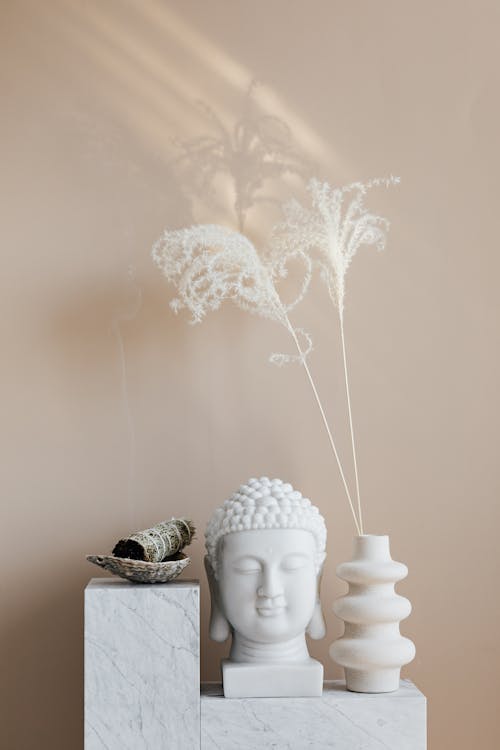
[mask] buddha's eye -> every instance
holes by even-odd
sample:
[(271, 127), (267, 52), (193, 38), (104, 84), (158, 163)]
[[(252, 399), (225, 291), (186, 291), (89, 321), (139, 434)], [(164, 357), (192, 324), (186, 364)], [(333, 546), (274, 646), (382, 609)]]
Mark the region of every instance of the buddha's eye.
[(308, 562), (308, 558), (306, 556), (298, 554), (291, 554), (284, 558), (281, 564), (282, 569), (286, 571), (293, 571), (298, 570), (306, 566)]
[(257, 559), (250, 557), (239, 558), (232, 566), (234, 572), (242, 574), (249, 574), (256, 573), (260, 572), (261, 568), (261, 564)]

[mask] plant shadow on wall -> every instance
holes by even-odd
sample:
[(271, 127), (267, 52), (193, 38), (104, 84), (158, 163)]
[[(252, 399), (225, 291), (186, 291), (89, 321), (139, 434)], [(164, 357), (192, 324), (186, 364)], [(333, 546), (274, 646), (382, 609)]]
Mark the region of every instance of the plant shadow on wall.
[[(223, 198), (222, 207), (226, 215), (226, 223), (232, 224), (231, 209), (234, 213), (237, 229), (241, 232), (248, 227), (251, 210), (269, 206), (280, 208), (280, 195), (284, 183), (303, 183), (314, 166), (299, 149), (294, 141), (290, 127), (283, 119), (263, 112), (255, 99), (257, 81), (252, 81), (244, 97), (241, 116), (231, 125), (226, 125), (214, 110), (206, 102), (199, 102), (198, 106), (212, 132), (190, 139), (174, 139), (181, 153), (175, 163), (180, 169), (180, 179), (189, 200), (198, 199), (213, 211), (218, 212)], [(192, 213), (196, 215), (195, 205)]]
[[(238, 232), (222, 224), (200, 223), (180, 229), (166, 229), (154, 245), (152, 252), (153, 260), (177, 292), (169, 304), (175, 313), (185, 309), (191, 314), (191, 324), (201, 323), (209, 312), (218, 310), (228, 300), (241, 309), (278, 323), (286, 329), (293, 341), (295, 353), (273, 353), (269, 361), (280, 366), (295, 361), (303, 367), (322, 419), (358, 534), (364, 533), (344, 330), (344, 313), (347, 272), (360, 246), (373, 246), (379, 250), (384, 249), (389, 222), (365, 208), (365, 199), (371, 189), (399, 184), (397, 177), (378, 178), (334, 188), (327, 182), (313, 178), (307, 181), (305, 202), (301, 203), (294, 196), (282, 204), (284, 219), (273, 224), (268, 237), (258, 244), (251, 241), (252, 229), (247, 227), (248, 212), (259, 202), (282, 203), (276, 198), (268, 199), (259, 193), (267, 178), (280, 180), (290, 175), (303, 177), (305, 168), (291, 145), (289, 128), (276, 117), (247, 115), (230, 132), (209, 108), (204, 108), (218, 130), (217, 137), (205, 136), (181, 143), (183, 154), (181, 162), (187, 164), (187, 173), (198, 177), (192, 189), (212, 198), (213, 185), (220, 173), (230, 179)], [(338, 316), (356, 494), (356, 510), (332, 432), (309, 366), (308, 358), (312, 350), (312, 339), (305, 329), (294, 326), (290, 316), (309, 290), (312, 277), (318, 271)], [(289, 278), (290, 264), (298, 262), (302, 270), (292, 301), (287, 301), (282, 292), (282, 280)], [(267, 128), (271, 123), (276, 135), (270, 136)], [(246, 98), (252, 102), (253, 85)]]

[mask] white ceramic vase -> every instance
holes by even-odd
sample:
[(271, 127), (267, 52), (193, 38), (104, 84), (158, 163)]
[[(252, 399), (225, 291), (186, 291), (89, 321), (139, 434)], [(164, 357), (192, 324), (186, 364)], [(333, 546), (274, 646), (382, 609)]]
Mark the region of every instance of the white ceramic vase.
[(336, 574), (350, 585), (348, 593), (334, 602), (333, 610), (345, 623), (344, 635), (330, 646), (330, 655), (335, 662), (344, 667), (347, 690), (365, 693), (378, 693), (396, 691), (399, 687), (401, 667), (411, 661), (415, 654), (414, 643), (400, 634), (399, 622), (411, 613), (411, 605), (409, 600), (395, 593), (394, 584), (407, 577), (408, 569), (404, 564), (392, 560), (389, 545), (389, 536), (363, 535), (355, 538), (353, 559), (349, 562), (340, 564)]

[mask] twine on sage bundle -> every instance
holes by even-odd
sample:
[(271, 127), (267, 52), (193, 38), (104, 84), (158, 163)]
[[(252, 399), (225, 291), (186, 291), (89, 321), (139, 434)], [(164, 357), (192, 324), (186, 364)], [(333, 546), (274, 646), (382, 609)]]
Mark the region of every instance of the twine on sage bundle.
[(172, 557), (181, 551), (185, 546), (190, 544), (195, 534), (194, 524), (188, 519), (177, 519), (173, 518), (167, 521), (160, 522), (151, 528), (131, 534), (129, 537), (119, 540), (112, 552), (114, 556), (155, 563), (163, 561)]

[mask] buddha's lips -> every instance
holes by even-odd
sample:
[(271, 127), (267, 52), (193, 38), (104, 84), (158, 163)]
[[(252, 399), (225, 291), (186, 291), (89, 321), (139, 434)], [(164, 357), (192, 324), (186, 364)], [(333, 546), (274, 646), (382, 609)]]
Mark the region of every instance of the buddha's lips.
[(256, 607), (257, 611), (261, 616), (268, 617), (276, 616), (281, 613), (287, 608), (284, 606), (264, 606), (262, 607)]

